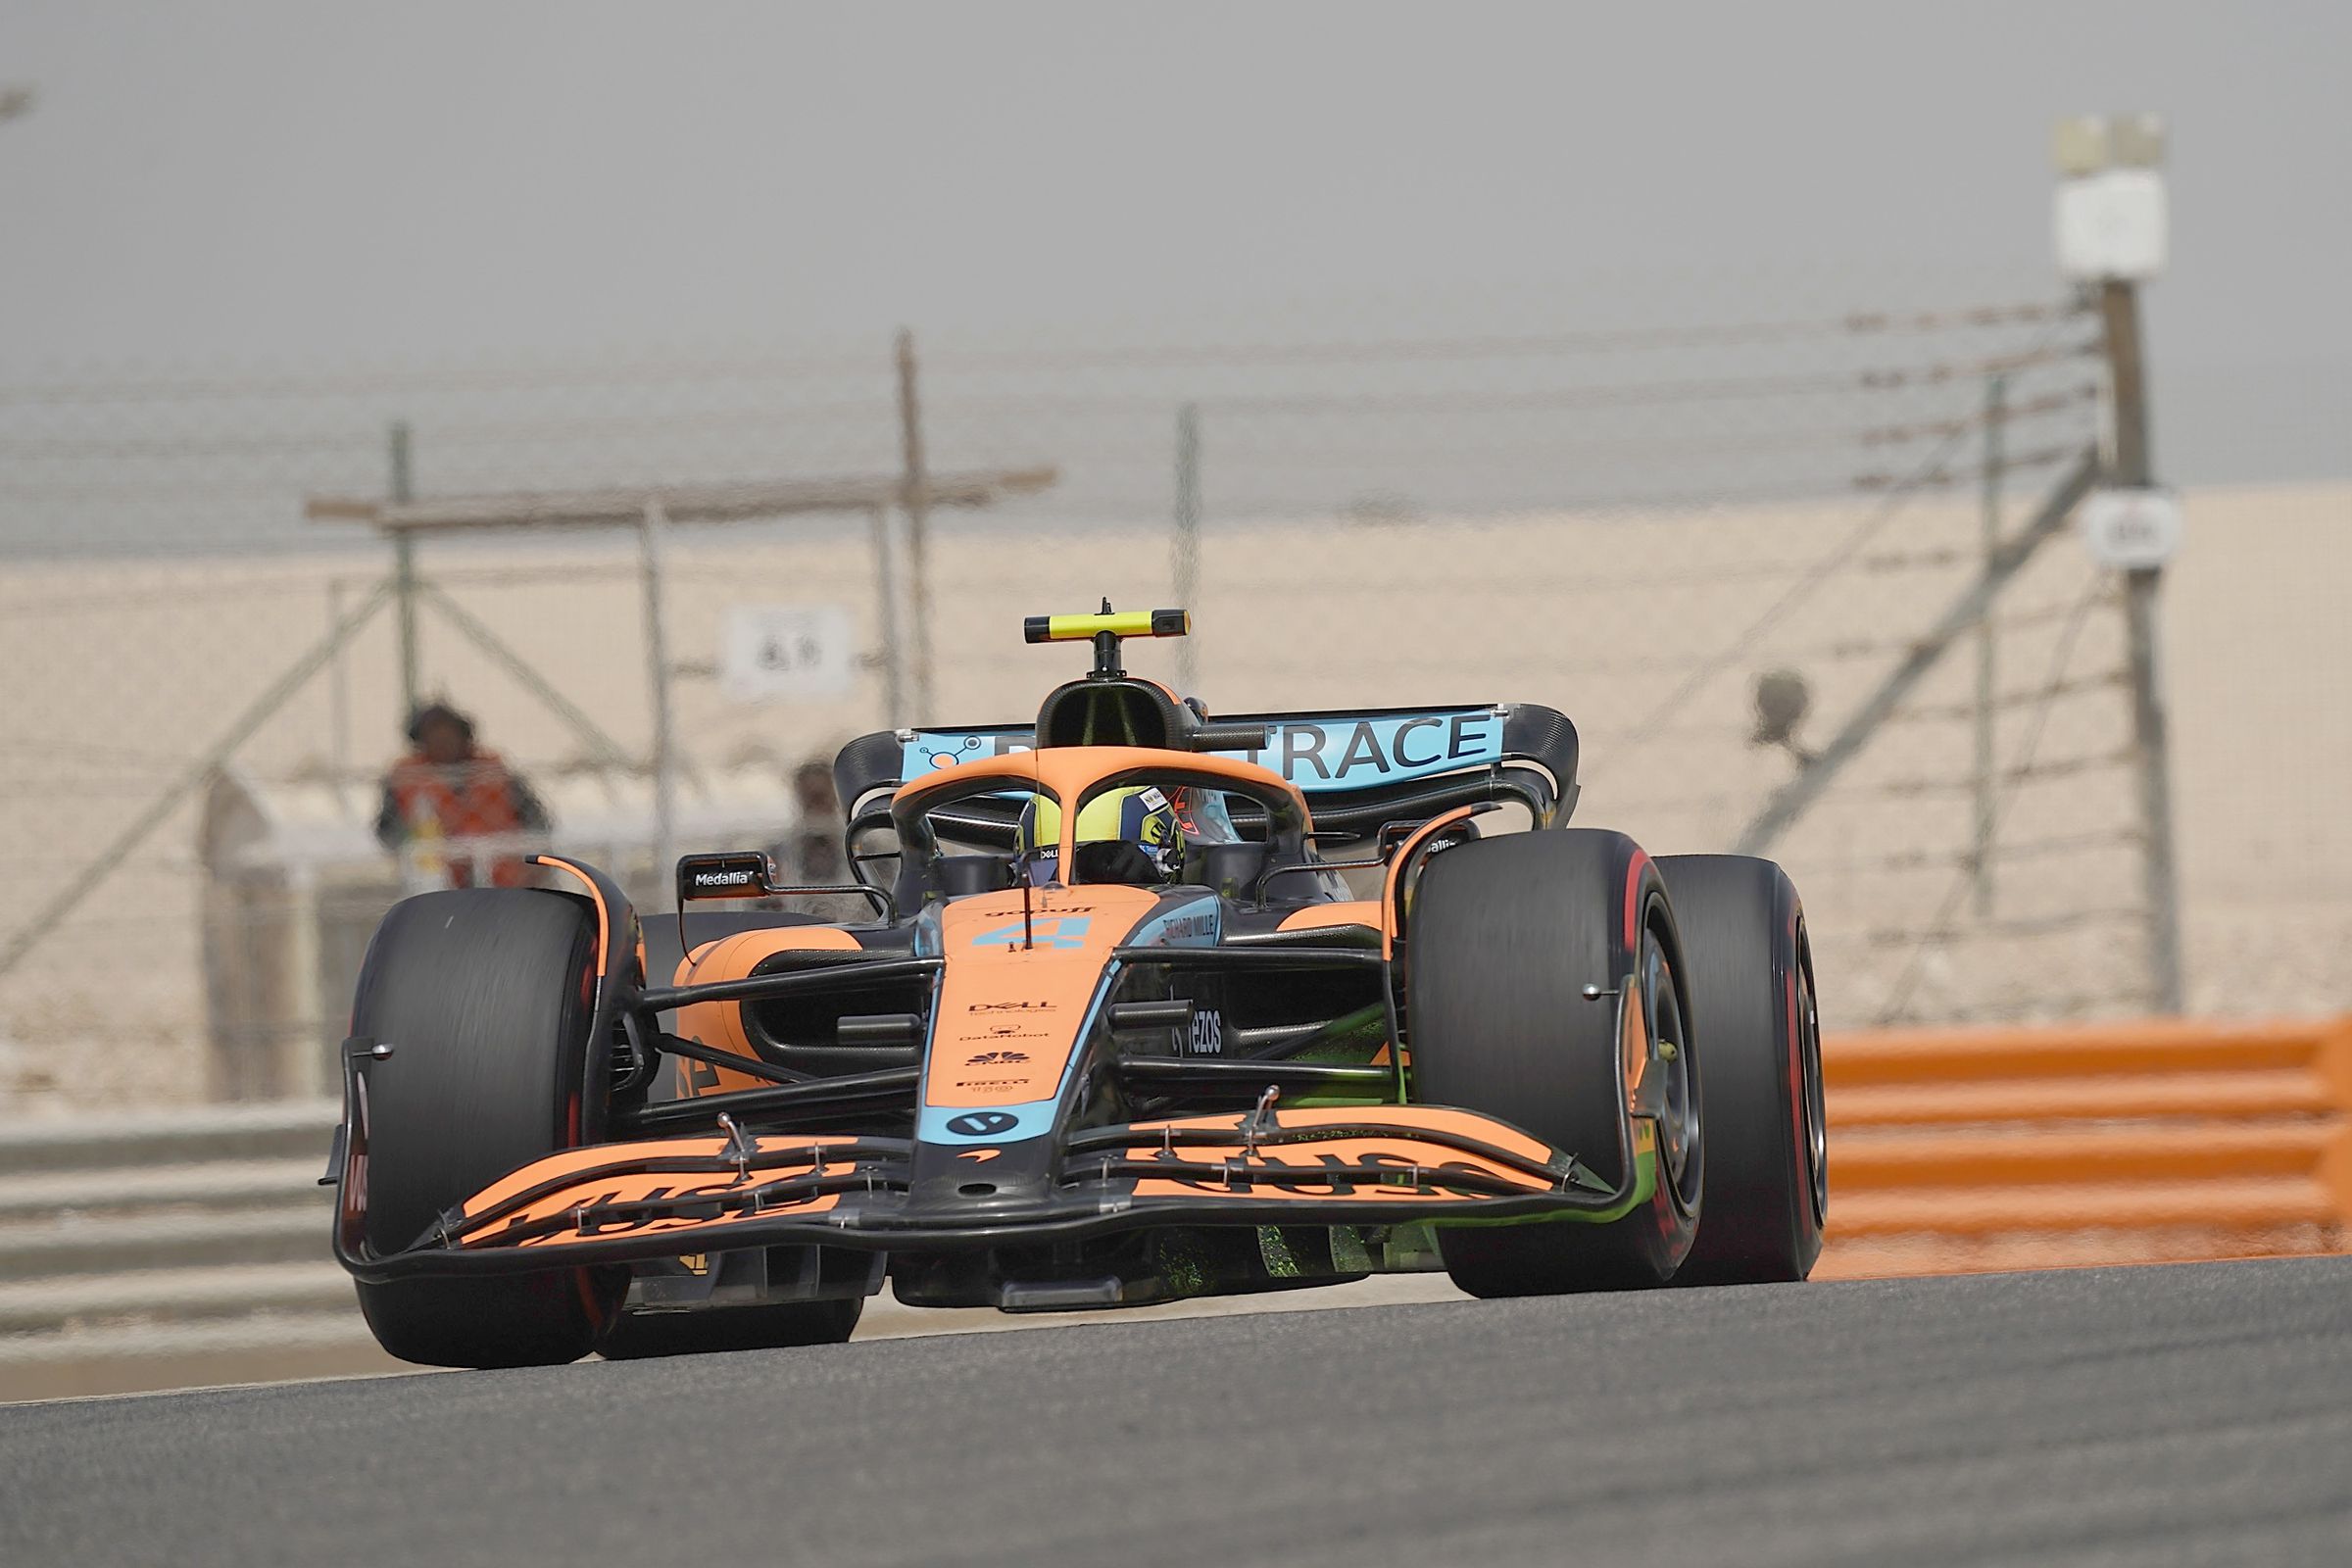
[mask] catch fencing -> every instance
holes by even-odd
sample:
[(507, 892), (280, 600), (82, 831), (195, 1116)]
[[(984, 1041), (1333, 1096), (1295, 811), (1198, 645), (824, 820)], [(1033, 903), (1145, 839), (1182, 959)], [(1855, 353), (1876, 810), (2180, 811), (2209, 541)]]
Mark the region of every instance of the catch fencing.
[[(1023, 613), (1185, 602), (1198, 635), (1130, 652), (1132, 664), (1226, 710), (1523, 700), (1567, 710), (1584, 733), (1583, 821), (1623, 827), (1666, 853), (1755, 845), (1770, 804), (1927, 639), (1937, 657), (1770, 849), (1804, 888), (1833, 1024), (2092, 1016), (2145, 1011), (2156, 996), (2118, 583), (2055, 530), (2097, 468), (2105, 379), (2099, 318), (2082, 301), (2048, 299), (1971, 308), (1793, 311), (1776, 319), (1223, 344), (1150, 338), (813, 352), (309, 373), (95, 377), (0, 386), (0, 658), (18, 677), (0, 749), (0, 1105), (319, 1094), (360, 946), (400, 880), (370, 836), (377, 775), (400, 746), (403, 624), (414, 624), (419, 694), (457, 701), (552, 804), (558, 844), (615, 861), (655, 905), (656, 712), (668, 710), (684, 833), (706, 847), (772, 842), (797, 826), (790, 771), (864, 728), (1018, 719), (1069, 668), (1068, 654), (1020, 644)], [(627, 533), (505, 534), (419, 544), (408, 587), (365, 524), (304, 519), (310, 497), (445, 496), (778, 480), (895, 486), (889, 509), (671, 528), (658, 584), (666, 650), (649, 681), (645, 557)], [(731, 612), (760, 606), (820, 612), (850, 645), (842, 666), (780, 701), (742, 701), (722, 650)], [(969, 511), (921, 504), (937, 475), (1052, 470), (1052, 484)], [(1980, 616), (1951, 617), (1991, 562), (2023, 560)]]

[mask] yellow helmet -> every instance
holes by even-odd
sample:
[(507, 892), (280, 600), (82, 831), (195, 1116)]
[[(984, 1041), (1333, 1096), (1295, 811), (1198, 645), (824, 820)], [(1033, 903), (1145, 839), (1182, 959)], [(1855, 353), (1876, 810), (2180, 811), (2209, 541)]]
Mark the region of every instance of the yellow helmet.
[[(1174, 811), (1165, 794), (1149, 786), (1114, 789), (1098, 794), (1079, 809), (1075, 833), (1078, 880), (1092, 882), (1161, 883), (1172, 879), (1183, 844)], [(1039, 795), (1031, 800), (1016, 824), (1014, 850), (1025, 859), (1032, 882), (1056, 881), (1063, 812), (1058, 803)]]

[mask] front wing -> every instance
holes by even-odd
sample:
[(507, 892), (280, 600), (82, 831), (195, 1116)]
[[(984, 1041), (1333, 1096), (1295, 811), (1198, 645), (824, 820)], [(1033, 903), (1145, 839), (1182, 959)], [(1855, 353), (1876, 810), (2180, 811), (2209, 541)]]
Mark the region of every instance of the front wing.
[(1609, 1222), (1647, 1200), (1656, 1169), (1650, 1122), (1638, 1119), (1627, 1176), (1612, 1186), (1567, 1153), (1493, 1118), (1444, 1106), (1319, 1107), (1159, 1120), (1077, 1131), (1064, 1138), (1054, 1177), (1004, 1191), (989, 1180), (997, 1151), (959, 1150), (953, 1176), (916, 1179), (918, 1146), (906, 1139), (791, 1134), (672, 1137), (564, 1151), (515, 1171), (451, 1210), (407, 1250), (379, 1255), (365, 1241), (365, 1100), (346, 1137), (335, 1252), (357, 1277), (374, 1282), (416, 1275), (516, 1272), (801, 1243), (878, 1250), (945, 1251), (1065, 1240), (1169, 1225), (1362, 1225), (1563, 1219)]

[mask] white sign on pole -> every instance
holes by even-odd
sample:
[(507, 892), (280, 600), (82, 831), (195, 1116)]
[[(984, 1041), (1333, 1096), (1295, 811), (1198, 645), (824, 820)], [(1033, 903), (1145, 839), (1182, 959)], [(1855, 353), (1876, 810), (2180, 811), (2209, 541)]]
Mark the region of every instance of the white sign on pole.
[(844, 607), (833, 605), (731, 606), (723, 622), (719, 664), (722, 690), (733, 701), (754, 703), (784, 699), (839, 698), (850, 691), (857, 664), (851, 616)]
[(2054, 228), (2061, 272), (2073, 279), (2096, 281), (2109, 279), (2146, 281), (2164, 271), (2168, 253), (2168, 206), (2162, 173), (2150, 168), (2118, 168), (2060, 181), (2055, 194)]
[(2087, 549), (2099, 564), (2118, 569), (2142, 569), (2162, 566), (2176, 555), (2182, 537), (2182, 514), (2177, 496), (2170, 491), (2148, 488), (2100, 490), (2082, 504), (2079, 520)]

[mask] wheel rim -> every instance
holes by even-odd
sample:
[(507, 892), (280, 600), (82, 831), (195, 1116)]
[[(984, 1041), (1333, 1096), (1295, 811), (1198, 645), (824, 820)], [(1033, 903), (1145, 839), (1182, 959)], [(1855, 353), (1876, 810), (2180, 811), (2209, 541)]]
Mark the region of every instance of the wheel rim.
[(1658, 1101), (1659, 1146), (1667, 1177), (1678, 1195), (1689, 1198), (1689, 1178), (1699, 1138), (1697, 1095), (1694, 1090), (1687, 1031), (1672, 967), (1662, 945), (1654, 935), (1644, 940), (1642, 961), (1642, 997), (1650, 1026), (1650, 1060), (1647, 1070), (1661, 1073), (1661, 1090)]
[(1805, 1120), (1804, 1149), (1813, 1217), (1817, 1226), (1825, 1222), (1828, 1196), (1826, 1117), (1818, 1019), (1808, 954), (1801, 956), (1796, 978), (1798, 1045)]

